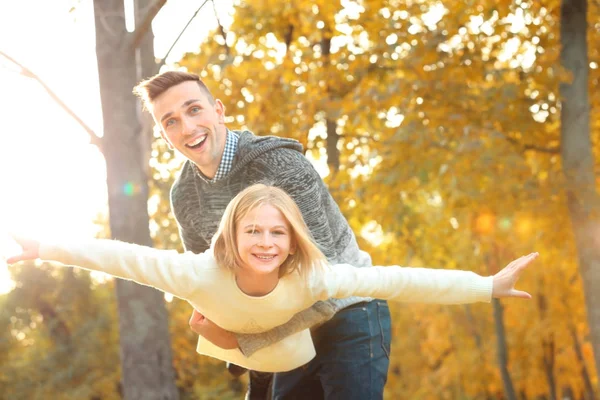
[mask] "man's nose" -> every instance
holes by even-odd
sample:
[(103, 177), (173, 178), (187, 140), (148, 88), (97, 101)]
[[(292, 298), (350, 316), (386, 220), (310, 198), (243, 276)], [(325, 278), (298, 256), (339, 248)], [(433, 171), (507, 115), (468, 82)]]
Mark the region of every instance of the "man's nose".
[(194, 133), (196, 127), (192, 119), (191, 118), (183, 117), (181, 121), (182, 125), (182, 133), (186, 135), (190, 135)]

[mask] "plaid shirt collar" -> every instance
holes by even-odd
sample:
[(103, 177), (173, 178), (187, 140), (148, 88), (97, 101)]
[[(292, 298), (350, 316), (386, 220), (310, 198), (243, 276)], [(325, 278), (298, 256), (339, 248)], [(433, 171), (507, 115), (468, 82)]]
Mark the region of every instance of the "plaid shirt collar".
[(227, 136), (224, 150), (222, 158), (219, 166), (214, 178), (209, 180), (209, 182), (213, 183), (222, 179), (231, 171), (234, 157), (237, 150), (238, 144), (239, 135), (237, 133), (227, 130)]

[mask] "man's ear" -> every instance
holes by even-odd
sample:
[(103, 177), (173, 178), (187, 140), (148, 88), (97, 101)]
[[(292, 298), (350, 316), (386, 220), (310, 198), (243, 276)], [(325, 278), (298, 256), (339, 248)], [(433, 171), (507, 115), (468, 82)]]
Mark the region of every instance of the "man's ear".
[(219, 122), (223, 124), (225, 123), (225, 107), (223, 103), (219, 99), (215, 99), (215, 109), (219, 117)]

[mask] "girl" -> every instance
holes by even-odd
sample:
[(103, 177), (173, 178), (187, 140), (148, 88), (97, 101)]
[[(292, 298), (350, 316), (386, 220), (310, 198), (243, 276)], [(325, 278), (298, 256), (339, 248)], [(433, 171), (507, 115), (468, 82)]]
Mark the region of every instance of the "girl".
[[(43, 243), (19, 237), (14, 238), (22, 248), (22, 253), (6, 260), (11, 263), (39, 258), (99, 271), (154, 287), (186, 300), (197, 310), (222, 328), (236, 333), (257, 333), (269, 330), (288, 321), (296, 313), (321, 300), (358, 296), (409, 302), (448, 304), (470, 303), (504, 297), (530, 298), (530, 294), (513, 289), (522, 270), (537, 257), (537, 252), (515, 260), (494, 276), (484, 277), (465, 271), (391, 267), (356, 268), (346, 264), (330, 265), (313, 240), (294, 201), (283, 191), (276, 187), (259, 184), (248, 187), (237, 195), (227, 207), (210, 249), (200, 254), (161, 250), (110, 240), (89, 240), (78, 243), (61, 244)], [(283, 372), (302, 366), (316, 355), (309, 331), (305, 329), (246, 357), (239, 349), (225, 350), (200, 337), (197, 349), (199, 353), (234, 363), (249, 369), (267, 372)]]

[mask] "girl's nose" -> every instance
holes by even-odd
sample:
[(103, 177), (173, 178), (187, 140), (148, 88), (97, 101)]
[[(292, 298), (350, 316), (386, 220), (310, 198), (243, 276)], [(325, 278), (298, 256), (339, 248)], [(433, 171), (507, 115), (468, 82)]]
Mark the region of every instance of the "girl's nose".
[(272, 242), (269, 234), (265, 233), (266, 234), (261, 235), (259, 243), (260, 246), (265, 247), (270, 247), (272, 246)]

